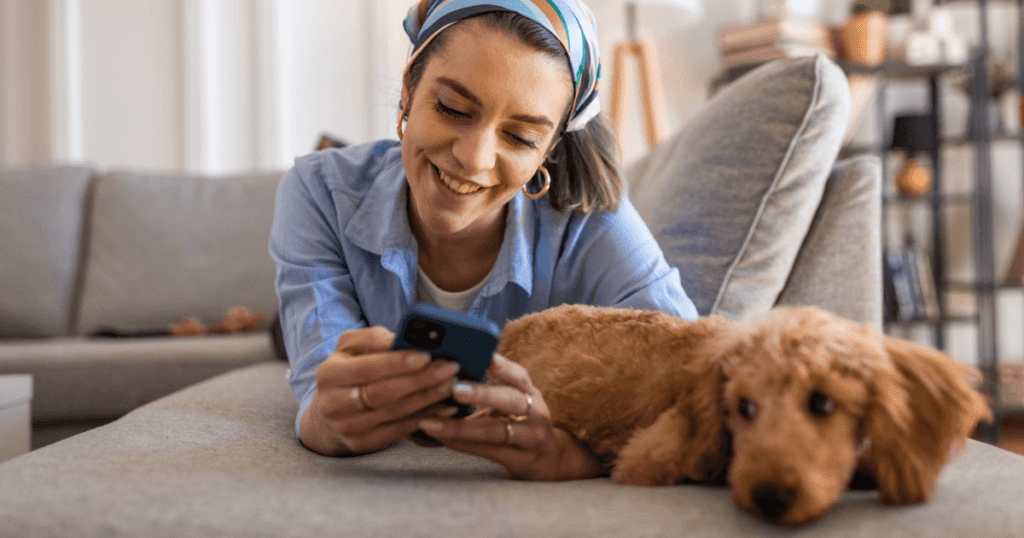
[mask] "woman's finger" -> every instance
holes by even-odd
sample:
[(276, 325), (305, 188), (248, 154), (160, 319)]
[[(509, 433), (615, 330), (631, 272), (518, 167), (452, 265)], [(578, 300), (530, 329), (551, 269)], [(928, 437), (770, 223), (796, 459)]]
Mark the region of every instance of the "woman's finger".
[(521, 365), (512, 361), (497, 353), (493, 354), (491, 363), (488, 368), (488, 377), (492, 380), (497, 380), (516, 387), (525, 392), (530, 393), (533, 391), (533, 385), (526, 369)]
[(431, 362), (430, 356), (424, 353), (405, 351), (388, 351), (361, 355), (345, 355), (337, 352), (328, 357), (317, 370), (317, 383), (319, 387), (360, 385), (383, 379), (412, 373), (422, 370)]
[(404, 399), (427, 388), (443, 384), (446, 389), (445, 398), (449, 395), (447, 391), (451, 386), (455, 376), (459, 370), (459, 365), (455, 363), (446, 361), (436, 361), (424, 369), (410, 374), (390, 377), (362, 385), (361, 394), (361, 403), (365, 403), (365, 410), (372, 410), (384, 408), (393, 408)]
[(360, 355), (369, 353), (386, 351), (392, 346), (395, 336), (393, 332), (381, 326), (372, 326), (364, 328), (348, 331), (340, 336), (336, 345), (335, 352), (351, 355)]
[(549, 413), (539, 392), (534, 389), (532, 393), (528, 393), (514, 386), (489, 384), (478, 384), (461, 381), (453, 385), (453, 395), (458, 402), (473, 405), (482, 408), (490, 408), (501, 414), (524, 418), (532, 416), (548, 417)]
[(419, 426), (429, 435), (443, 441), (448, 445), (455, 443), (461, 446), (478, 445), (491, 445), (529, 451), (541, 444), (542, 440), (538, 439), (538, 433), (542, 428), (527, 422), (515, 422), (497, 418), (470, 420), (449, 420), (425, 419), (420, 421)]
[(365, 412), (351, 414), (346, 417), (346, 422), (351, 429), (356, 431), (369, 430), (384, 424), (416, 415), (433, 406), (451, 395), (451, 381), (434, 384), (391, 403), (387, 406)]
[(403, 419), (376, 425), (370, 429), (357, 430), (350, 425), (336, 434), (343, 442), (351, 453), (363, 453), (377, 449), (394, 441), (411, 435), (420, 429), (419, 423), (424, 420), (449, 418), (455, 411), (452, 407), (445, 409), (429, 409)]

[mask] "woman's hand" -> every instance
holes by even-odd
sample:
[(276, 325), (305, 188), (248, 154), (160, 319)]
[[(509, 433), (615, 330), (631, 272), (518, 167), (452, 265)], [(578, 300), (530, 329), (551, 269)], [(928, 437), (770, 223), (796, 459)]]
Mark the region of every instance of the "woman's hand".
[(457, 365), (447, 361), (431, 361), (429, 355), (412, 351), (390, 351), (395, 334), (382, 327), (371, 327), (347, 332), (340, 337), (334, 353), (318, 368), (316, 376), (317, 387), (311, 403), (301, 419), (300, 432), (302, 443), (313, 451), (326, 455), (346, 455), (375, 451), (418, 430), (420, 421), (427, 418), (443, 419), (454, 415), (455, 408), (437, 404), (452, 394), (453, 378), (459, 369)]
[(418, 425), (428, 434), (452, 449), (484, 457), (505, 466), (511, 478), (519, 479), (556, 481), (594, 477), (601, 473), (601, 466), (591, 453), (571, 434), (553, 426), (550, 411), (538, 389), (533, 385), (525, 368), (496, 354), (488, 369), (488, 384), (456, 383), (453, 393), (458, 402), (491, 409), (492, 413), (480, 413), (464, 419), (448, 419), (432, 418), (421, 420)]

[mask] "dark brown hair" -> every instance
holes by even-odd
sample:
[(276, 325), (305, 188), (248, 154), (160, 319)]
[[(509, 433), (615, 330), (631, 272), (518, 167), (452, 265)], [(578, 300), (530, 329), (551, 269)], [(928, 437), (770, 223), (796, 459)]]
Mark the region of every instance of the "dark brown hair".
[[(550, 205), (558, 211), (586, 214), (598, 210), (617, 211), (622, 198), (623, 191), (620, 167), (613, 134), (604, 115), (599, 114), (588, 122), (583, 129), (570, 132), (565, 130), (572, 103), (568, 103), (560, 124), (557, 142), (544, 163), (551, 176), (551, 185), (548, 195)], [(568, 58), (557, 38), (535, 21), (511, 12), (489, 12), (470, 18), (479, 18), (494, 28), (515, 36), (528, 45), (543, 53), (562, 60), (569, 70)], [(447, 43), (445, 29), (425, 46), (409, 67), (404, 83), (411, 94), (421, 79), (429, 59)], [(567, 71), (567, 75), (571, 78), (571, 71)]]

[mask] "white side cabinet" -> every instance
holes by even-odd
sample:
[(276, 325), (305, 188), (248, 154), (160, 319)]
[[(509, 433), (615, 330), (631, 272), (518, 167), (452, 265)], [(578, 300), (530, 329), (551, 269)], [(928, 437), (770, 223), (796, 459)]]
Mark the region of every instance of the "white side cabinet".
[(28, 452), (31, 444), (31, 421), (32, 377), (28, 375), (1, 375), (0, 380), (0, 463)]

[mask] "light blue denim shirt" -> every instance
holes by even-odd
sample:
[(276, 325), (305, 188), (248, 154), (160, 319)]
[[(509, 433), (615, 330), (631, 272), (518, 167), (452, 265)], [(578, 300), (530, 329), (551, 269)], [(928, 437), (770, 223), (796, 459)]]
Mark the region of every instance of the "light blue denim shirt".
[[(295, 427), (313, 398), (316, 368), (333, 352), (340, 334), (360, 327), (383, 326), (395, 332), (407, 307), (416, 302), (418, 250), (407, 219), (407, 188), (399, 141), (384, 141), (355, 147), (321, 151), (299, 159), (279, 187), (268, 250), (278, 266), (276, 284), (286, 349), (291, 363), (289, 382), (300, 405)], [(692, 320), (697, 318), (696, 309), (681, 287), (678, 271), (667, 264), (658, 246), (631, 204), (624, 200), (617, 213), (599, 212), (579, 216), (552, 210), (545, 198), (533, 202), (519, 193), (509, 202), (504, 240), (494, 269), (471, 306), (470, 315), (489, 318), (500, 326), (523, 315), (567, 303), (659, 310)]]

